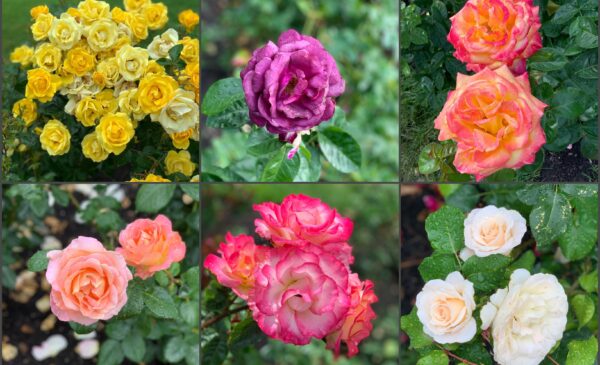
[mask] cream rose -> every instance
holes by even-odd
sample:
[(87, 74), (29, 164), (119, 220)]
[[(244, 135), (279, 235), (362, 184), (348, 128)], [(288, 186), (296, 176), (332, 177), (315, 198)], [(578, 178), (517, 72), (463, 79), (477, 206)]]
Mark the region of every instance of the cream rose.
[(170, 28), (161, 35), (159, 36), (155, 36), (152, 42), (148, 46), (148, 50), (149, 54), (152, 59), (170, 58), (168, 53), (171, 48), (177, 44), (179, 40), (178, 33), (174, 29)]
[(494, 254), (498, 254), (509, 255), (512, 249), (520, 244), (523, 237), (527, 229), (525, 220), (516, 210), (508, 210), (504, 208), (490, 205), (485, 207), (472, 210), (469, 214), (464, 222), (464, 230), (465, 244), (466, 248), (472, 250), (475, 255), (481, 257), (485, 257)]
[(117, 41), (119, 35), (116, 23), (109, 19), (101, 19), (96, 21), (95, 21), (89, 26), (84, 29), (84, 34), (91, 49), (97, 52), (106, 51), (113, 47)]
[(494, 350), (494, 358), (501, 365), (515, 364), (524, 365), (536, 365), (542, 362), (555, 343), (561, 339), (567, 323), (568, 301), (563, 288), (555, 276), (548, 274), (539, 274), (531, 275), (527, 270), (517, 269), (512, 274), (508, 288), (498, 290), (495, 294), (490, 297), (490, 302), (483, 307), (481, 311), (482, 329), (486, 330), (491, 326)]
[(65, 13), (61, 15), (60, 19), (55, 19), (53, 22), (48, 35), (51, 43), (62, 50), (68, 50), (74, 47), (75, 44), (81, 39), (82, 31), (82, 26), (70, 15)]
[(472, 283), (464, 278), (459, 272), (451, 272), (444, 281), (439, 279), (428, 281), (416, 299), (417, 315), (423, 326), (423, 331), (437, 342), (442, 344), (449, 343), (464, 343), (470, 341), (476, 333), (477, 328), (476, 321), (472, 316), (476, 306), (474, 299), (474, 288)]
[(148, 51), (142, 48), (125, 45), (117, 52), (116, 57), (120, 72), (124, 79), (128, 81), (134, 81), (143, 76), (148, 63)]
[(195, 101), (195, 96), (194, 92), (178, 89), (173, 97), (163, 109), (156, 113), (152, 113), (151, 116), (152, 121), (158, 121), (168, 134), (182, 132), (191, 128), (192, 128), (199, 123), (199, 109), (198, 105)]

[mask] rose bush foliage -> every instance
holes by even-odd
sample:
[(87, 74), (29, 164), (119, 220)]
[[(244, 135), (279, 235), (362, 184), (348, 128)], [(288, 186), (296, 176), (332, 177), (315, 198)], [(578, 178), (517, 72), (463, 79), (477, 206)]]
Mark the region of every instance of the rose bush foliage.
[(447, 203), (427, 216), (425, 228), (434, 253), (422, 261), (418, 269), (425, 284), (409, 313), (401, 318), (401, 327), (410, 339), (410, 348), (418, 352), (418, 363), (447, 364), (452, 358), (466, 364), (540, 364), (593, 365), (598, 348), (587, 344), (597, 342), (596, 333), (598, 326), (596, 310), (598, 301), (597, 262), (598, 198), (596, 185), (517, 185), (440, 185), (439, 189)]

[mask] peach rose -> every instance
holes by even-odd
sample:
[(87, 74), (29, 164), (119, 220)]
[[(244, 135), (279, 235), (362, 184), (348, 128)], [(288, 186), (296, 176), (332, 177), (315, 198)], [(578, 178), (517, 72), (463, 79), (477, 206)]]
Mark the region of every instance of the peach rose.
[(71, 321), (86, 325), (90, 325), (100, 320), (107, 320), (116, 315), (127, 302), (126, 288), (132, 276), (123, 257), (117, 253), (106, 250), (102, 244), (95, 238), (80, 236), (72, 241), (65, 249), (49, 251), (47, 255), (49, 262), (46, 274), (46, 278), (51, 286), (50, 301), (52, 312), (62, 321)]
[(464, 233), (466, 249), (471, 250), (476, 256), (483, 257), (495, 254), (501, 254), (509, 256), (512, 249), (520, 244), (523, 237), (527, 230), (526, 221), (517, 210), (509, 210), (505, 208), (488, 205), (487, 207), (474, 209), (470, 212), (464, 222)]
[(148, 219), (138, 219), (127, 225), (125, 229), (120, 232), (119, 237), (119, 242), (121, 246), (115, 251), (122, 254), (128, 264), (135, 267), (135, 275), (145, 280), (156, 272), (169, 268), (172, 263), (181, 261), (185, 257), (186, 247), (178, 232), (173, 231), (171, 221), (163, 215), (158, 215), (154, 220)]
[(225, 242), (220, 244), (218, 251), (220, 257), (213, 254), (207, 256), (204, 263), (204, 267), (213, 273), (216, 277), (218, 282), (223, 285), (232, 289), (241, 298), (247, 300), (250, 292), (254, 287), (255, 273), (256, 267), (265, 259), (268, 249), (266, 246), (256, 246), (252, 236), (242, 235), (234, 236), (228, 232), (225, 238)]
[(467, 63), (467, 69), (476, 72), (481, 70), (487, 66), (493, 69), (506, 65), (516, 74), (521, 74), (526, 71), (525, 59), (531, 56), (542, 47), (541, 37), (538, 31), (541, 25), (538, 13), (539, 8), (533, 6), (533, 0), (515, 0), (511, 1), (495, 0), (469, 0), (459, 12), (450, 18), (452, 24), (447, 39), (456, 49), (454, 56), (461, 61)]
[(443, 109), (435, 121), (435, 128), (441, 131), (438, 137), (440, 141), (452, 139), (457, 142), (458, 149), (453, 163), (461, 173), (474, 174), (478, 181), (504, 168), (516, 169), (534, 162), (536, 153), (545, 142), (545, 136), (540, 121), (546, 105), (532, 95), (527, 73), (515, 78), (506, 65), (494, 70), (487, 68), (472, 76), (458, 74), (456, 90), (450, 92)]

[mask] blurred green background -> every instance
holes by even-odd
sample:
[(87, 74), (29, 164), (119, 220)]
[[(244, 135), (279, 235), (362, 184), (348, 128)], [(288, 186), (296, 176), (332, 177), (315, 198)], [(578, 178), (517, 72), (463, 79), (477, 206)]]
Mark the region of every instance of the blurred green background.
[[(202, 257), (214, 252), (228, 231), (237, 234), (244, 233), (256, 237), (253, 220), (260, 216), (251, 209), (253, 204), (268, 201), (279, 203), (289, 194), (304, 194), (321, 199), (344, 216), (350, 217), (354, 222), (354, 232), (350, 241), (356, 261), (350, 268), (362, 279), (371, 279), (375, 284), (375, 291), (379, 300), (373, 307), (377, 315), (371, 335), (359, 345), (360, 354), (349, 360), (341, 356), (336, 364), (341, 365), (375, 364), (394, 365), (398, 364), (399, 308), (399, 187), (394, 185), (346, 184), (342, 185), (324, 184), (265, 185), (261, 184), (203, 186), (201, 190), (203, 206), (202, 215)], [(224, 364), (233, 365), (260, 365), (264, 364), (291, 365), (333, 364), (333, 354), (325, 348), (325, 343), (317, 340), (306, 346), (296, 346), (269, 339), (255, 348), (248, 348), (234, 357), (230, 355)], [(206, 288), (209, 280), (208, 273), (204, 272), (202, 287)]]
[[(397, 0), (271, 0), (233, 0), (207, 1), (202, 2), (202, 33), (201, 37), (202, 83), (203, 93), (218, 79), (238, 75), (253, 50), (263, 45), (269, 40), (276, 42), (280, 33), (291, 28), (319, 39), (336, 60), (341, 73), (346, 81), (346, 92), (336, 102), (347, 112), (348, 130), (362, 147), (363, 157), (362, 167), (358, 172), (348, 175), (338, 173), (325, 164), (321, 178), (325, 180), (386, 181), (398, 181), (399, 171), (399, 35), (399, 5)], [(244, 146), (247, 135), (236, 130), (219, 130), (203, 127), (202, 138), (202, 159), (205, 166), (225, 167), (247, 157), (244, 149), (231, 146)]]

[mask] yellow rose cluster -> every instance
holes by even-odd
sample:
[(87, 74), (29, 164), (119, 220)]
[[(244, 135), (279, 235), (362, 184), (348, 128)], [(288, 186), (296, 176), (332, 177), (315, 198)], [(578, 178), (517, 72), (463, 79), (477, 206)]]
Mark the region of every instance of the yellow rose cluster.
[[(51, 14), (47, 6), (37, 6), (30, 10), (32, 21), (31, 30), (33, 38), (37, 43), (35, 47), (21, 46), (15, 49), (10, 56), (10, 61), (28, 69), (25, 97), (13, 104), (13, 116), (23, 121), (27, 127), (39, 120), (45, 123), (38, 134), (42, 148), (51, 156), (67, 154), (71, 145), (71, 135), (66, 118), (61, 122), (57, 116), (38, 118), (38, 103), (50, 103), (58, 93), (66, 100), (63, 111), (89, 130), (80, 143), (83, 156), (95, 162), (104, 161), (111, 154), (120, 155), (136, 137), (136, 129), (140, 123), (158, 122), (170, 138), (173, 149), (166, 154), (163, 169), (166, 174), (181, 173), (191, 178), (197, 169), (188, 151), (190, 139), (199, 141), (199, 90), (200, 78), (199, 55), (199, 40), (189, 35), (199, 23), (199, 15), (192, 10), (185, 10), (176, 17), (187, 35), (182, 36), (173, 28), (162, 30), (168, 22), (168, 7), (162, 3), (149, 0), (123, 0), (123, 7), (111, 8), (108, 3), (98, 0), (85, 0), (61, 14)], [(161, 181), (165, 178), (149, 173), (143, 181)], [(173, 54), (178, 55), (179, 60), (171, 60)], [(178, 52), (170, 52), (176, 46)]]

